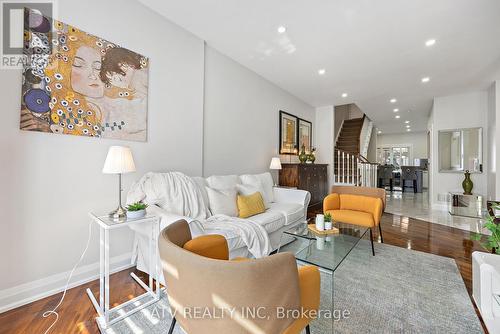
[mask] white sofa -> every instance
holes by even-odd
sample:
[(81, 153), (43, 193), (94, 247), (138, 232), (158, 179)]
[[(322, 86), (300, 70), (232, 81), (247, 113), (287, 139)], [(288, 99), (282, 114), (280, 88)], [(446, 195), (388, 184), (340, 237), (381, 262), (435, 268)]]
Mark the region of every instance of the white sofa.
[[(310, 199), (310, 193), (302, 190), (274, 187), (272, 177), (270, 173), (250, 175), (241, 175), (213, 176), (206, 178), (196, 177), (192, 178), (196, 183), (202, 194), (204, 203), (210, 207), (207, 193), (205, 187), (216, 189), (224, 189), (233, 188), (240, 184), (250, 185), (257, 180), (262, 185), (263, 195), (269, 202), (265, 212), (248, 218), (247, 219), (262, 226), (268, 234), (272, 250), (276, 250), (279, 245), (282, 232), (305, 221), (307, 216), (307, 209)], [(135, 234), (134, 257), (138, 269), (148, 273), (148, 250), (149, 242), (148, 235), (150, 231), (147, 226), (133, 225)], [(193, 223), (194, 218), (171, 214), (155, 205), (147, 209), (151, 212), (162, 213), (161, 229), (180, 219), (185, 219), (190, 223), (191, 231), (194, 237), (205, 233), (197, 228), (198, 224)], [(221, 233), (227, 240), (230, 252), (230, 258), (239, 257), (249, 257), (250, 255), (246, 246), (240, 236), (228, 230)]]
[(473, 298), (480, 312), (484, 322), (487, 328), (490, 333), (500, 333), (500, 306), (499, 304), (500, 298), (495, 299), (494, 295), (500, 295), (500, 255), (476, 251), (472, 253), (473, 294)]

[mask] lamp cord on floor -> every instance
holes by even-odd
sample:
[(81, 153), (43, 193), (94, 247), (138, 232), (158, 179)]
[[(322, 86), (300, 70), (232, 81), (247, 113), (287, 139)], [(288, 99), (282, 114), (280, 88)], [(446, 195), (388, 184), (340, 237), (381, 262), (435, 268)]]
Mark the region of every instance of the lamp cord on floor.
[(89, 226), (88, 237), (87, 242), (85, 248), (78, 261), (74, 266), (71, 271), (67, 280), (66, 283), (63, 294), (60, 300), (56, 306), (51, 310), (45, 311), (42, 316), (45, 318), (49, 317), (50, 315), (54, 315), (57, 317), (56, 318), (53, 322), (47, 329), (43, 334), (47, 334), (57, 322), (59, 318), (59, 314), (56, 311), (62, 303), (64, 299), (69, 286), (70, 281), (74, 273), (74, 272), (79, 265), (83, 259), (89, 247), (92, 233), (92, 222), (89, 222)]

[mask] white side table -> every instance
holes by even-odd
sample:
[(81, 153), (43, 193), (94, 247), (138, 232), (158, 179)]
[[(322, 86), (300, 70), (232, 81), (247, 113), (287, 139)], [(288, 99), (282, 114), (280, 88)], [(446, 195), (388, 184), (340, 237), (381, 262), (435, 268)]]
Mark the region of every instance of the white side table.
[[(87, 293), (95, 308), (98, 314), (96, 321), (101, 331), (105, 330), (111, 325), (156, 302), (160, 299), (160, 293), (158, 255), (158, 241), (160, 222), (161, 218), (157, 216), (149, 215), (139, 219), (128, 219), (124, 221), (116, 221), (106, 216), (99, 216), (89, 213), (89, 215), (99, 227), (100, 233), (100, 271), (99, 280), (100, 284), (99, 303), (91, 290), (87, 288)], [(149, 241), (149, 273), (149, 287), (132, 272), (130, 275), (138, 284), (146, 290), (145, 293), (126, 302), (116, 306), (110, 309), (109, 305), (110, 301), (109, 280), (110, 276), (109, 264), (110, 266), (109, 253), (110, 248), (109, 239), (109, 232), (113, 230), (128, 227), (134, 224), (150, 224), (151, 230)], [(140, 305), (132, 308), (125, 312), (122, 310), (125, 306), (141, 301)], [(156, 279), (156, 289), (154, 289), (153, 282), (153, 274)], [(117, 316), (112, 316), (116, 313), (121, 310)]]

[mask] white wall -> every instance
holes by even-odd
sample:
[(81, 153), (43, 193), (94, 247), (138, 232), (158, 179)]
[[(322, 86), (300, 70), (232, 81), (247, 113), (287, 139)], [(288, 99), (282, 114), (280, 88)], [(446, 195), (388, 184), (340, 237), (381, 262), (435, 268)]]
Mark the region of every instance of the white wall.
[(485, 165), (487, 168), (487, 194), (488, 200), (493, 200), (497, 199), (496, 192), (496, 158), (496, 112), (496, 92), (497, 86), (495, 81), (488, 91), (488, 107), (487, 120), (488, 124), (487, 129), (487, 152), (489, 157), (487, 165)]
[[(313, 137), (315, 132), (315, 115), (314, 108), (310, 106), (207, 45), (206, 50), (205, 68), (204, 163), (204, 175), (225, 174), (259, 173), (267, 171), (272, 157), (278, 155), (279, 141), (279, 109), (288, 112), (313, 123)], [(282, 162), (288, 162), (288, 157), (282, 157)]]
[(315, 117), (316, 124), (315, 141), (317, 148), (316, 156), (317, 158), (317, 163), (323, 163), (328, 164), (327, 169), (329, 190), (333, 184), (334, 179), (333, 174), (334, 155), (335, 139), (334, 134), (335, 114), (333, 106), (325, 106), (323, 107), (316, 108), (316, 119)]
[[(491, 200), (500, 200), (500, 173), (496, 173), (496, 169), (500, 167), (500, 134), (496, 130), (496, 126), (494, 135), (495, 139), (494, 144), (494, 155), (492, 158), (495, 162), (493, 168), (495, 171), (495, 180), (496, 178), (495, 187), (495, 197)], [(496, 80), (494, 83), (494, 98), (495, 116), (495, 120), (500, 120), (500, 80)]]
[(494, 81), (488, 91), (488, 125), (487, 150), (489, 157), (487, 167), (488, 174), (487, 178), (488, 188), (487, 190), (488, 200), (500, 200), (500, 173), (497, 173), (498, 166), (500, 166), (500, 136), (496, 130), (496, 120), (500, 120), (500, 81)]
[[(483, 127), (483, 166), (488, 166), (488, 153), (486, 149), (487, 127), (488, 99), (488, 95), (486, 91), (482, 91), (458, 95), (434, 98), (431, 127), (432, 127), (432, 157), (431, 161), (432, 183), (431, 187), (432, 191), (431, 196), (433, 204), (444, 204), (444, 201), (439, 202), (437, 197), (441, 194), (445, 194), (451, 191), (463, 191), (461, 185), (464, 178), (463, 173), (443, 173), (439, 172), (438, 159), (438, 134), (439, 130), (443, 130), (459, 128)], [(474, 183), (473, 192), (487, 196), (487, 169), (485, 168), (483, 174), (472, 174), (471, 177)]]
[(377, 162), (377, 152), (378, 138), (377, 129), (374, 127), (371, 134), (368, 149), (367, 160), (374, 163)]
[(384, 147), (407, 144), (411, 144), (412, 150), (411, 159), (420, 158), (428, 158), (427, 145), (427, 132), (411, 132), (409, 133), (387, 134), (381, 134), (377, 135), (377, 147)]
[[(21, 72), (17, 70), (0, 70), (1, 107), (3, 118), (0, 126), (1, 186), (0, 199), (2, 215), (0, 238), (0, 266), (4, 273), (0, 280), (0, 308), (13, 301), (17, 301), (34, 293), (26, 286), (5, 291), (5, 289), (42, 279), (38, 292), (60, 286), (66, 278), (50, 276), (70, 270), (82, 251), (87, 237), (88, 211), (104, 214), (117, 206), (117, 177), (100, 173), (109, 145), (129, 145), (133, 151), (138, 172), (124, 176), (124, 188), (128, 189), (132, 181), (148, 171), (177, 170), (196, 175), (202, 174), (202, 135), (204, 42), (134, 1), (62, 1), (58, 2), (59, 19), (81, 29), (122, 45), (149, 57), (151, 62), (149, 88), (149, 130), (147, 143), (118, 141), (20, 131), (19, 122), (21, 91)], [(127, 255), (132, 249), (132, 234), (127, 231), (113, 233), (111, 256), (122, 255), (120, 265), (127, 264)], [(95, 227), (92, 242), (82, 265), (97, 263), (98, 258), (98, 233)], [(87, 276), (96, 272), (94, 266), (81, 276)]]

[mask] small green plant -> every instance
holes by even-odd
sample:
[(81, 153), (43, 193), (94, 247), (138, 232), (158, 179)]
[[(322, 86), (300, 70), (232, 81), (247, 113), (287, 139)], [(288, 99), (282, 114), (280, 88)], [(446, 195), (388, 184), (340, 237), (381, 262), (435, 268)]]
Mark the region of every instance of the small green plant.
[(146, 209), (148, 206), (148, 205), (142, 202), (137, 202), (130, 204), (127, 206), (127, 210), (130, 211), (138, 211)]
[[(491, 252), (498, 253), (500, 246), (500, 224), (495, 224), (495, 218), (498, 218), (494, 215), (493, 216), (488, 213), (486, 217), (486, 222), (483, 226), (491, 232), (491, 235), (486, 237), (486, 242), (480, 243), (482, 247)], [(470, 240), (481, 241), (482, 235), (478, 233), (473, 233)], [(491, 209), (494, 214), (495, 210), (500, 210), (500, 203), (495, 203), (491, 205)]]
[(324, 221), (327, 222), (332, 222), (332, 218), (330, 213), (326, 213), (324, 216)]

